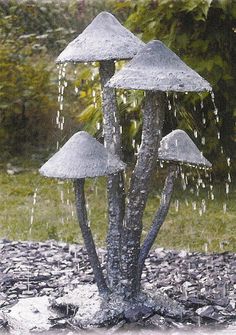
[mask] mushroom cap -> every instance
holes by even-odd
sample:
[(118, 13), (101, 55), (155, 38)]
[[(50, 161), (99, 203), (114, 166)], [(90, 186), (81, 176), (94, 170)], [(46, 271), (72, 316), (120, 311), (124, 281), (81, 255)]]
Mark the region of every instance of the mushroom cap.
[(101, 176), (118, 173), (119, 171), (124, 170), (126, 165), (116, 156), (108, 152), (106, 148), (94, 138), (85, 131), (81, 131), (74, 134), (64, 145), (61, 149), (57, 152), (40, 168), (39, 172), (44, 176), (65, 179), (76, 179)]
[(204, 166), (210, 168), (212, 167), (212, 164), (205, 158), (191, 139), (187, 134), (187, 133), (182, 130), (177, 129), (173, 131), (166, 136), (162, 138), (158, 152), (158, 159), (168, 161), (174, 162), (182, 164), (187, 164), (195, 166)]
[(155, 40), (146, 44), (128, 64), (121, 70), (114, 75), (107, 84), (108, 87), (149, 90), (158, 91), (175, 91), (177, 92), (194, 91), (198, 92), (203, 91), (211, 91), (212, 89), (209, 83), (193, 70), (189, 67), (172, 51), (168, 48), (160, 41)]
[(145, 44), (128, 30), (120, 24), (118, 20), (111, 14), (107, 12), (100, 12), (79, 36), (72, 41), (68, 45), (57, 58), (56, 62), (60, 63), (69, 62), (91, 62), (107, 60), (126, 59), (132, 58)]

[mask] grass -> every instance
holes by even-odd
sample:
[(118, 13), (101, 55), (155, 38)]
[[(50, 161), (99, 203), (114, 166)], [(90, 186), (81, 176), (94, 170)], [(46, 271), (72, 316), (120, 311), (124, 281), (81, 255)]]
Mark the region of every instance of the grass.
[[(1, 233), (0, 238), (4, 237), (15, 240), (40, 240), (55, 239), (70, 242), (82, 242), (75, 211), (72, 183), (45, 178), (39, 175), (36, 170), (31, 170), (15, 175), (9, 175), (2, 170), (0, 174), (0, 223)], [(236, 251), (236, 188), (231, 184), (231, 191), (227, 200), (225, 196), (224, 183), (215, 185), (215, 200), (206, 200), (207, 209), (205, 214), (199, 215), (199, 208), (201, 208), (202, 199), (207, 199), (207, 191), (203, 189), (197, 197), (188, 190), (184, 191), (177, 184), (168, 216), (159, 234), (155, 245), (176, 249), (185, 249), (203, 251)], [(104, 247), (107, 228), (105, 178), (100, 178), (96, 180), (89, 180), (86, 185), (86, 191), (89, 207), (89, 217), (96, 242)], [(153, 191), (147, 205), (144, 218), (144, 227), (143, 232), (145, 236), (159, 203), (160, 195), (157, 191)], [(227, 202), (227, 210), (225, 214), (222, 205)], [(192, 202), (196, 202), (197, 210), (193, 209)], [(177, 210), (177, 199), (179, 209)]]

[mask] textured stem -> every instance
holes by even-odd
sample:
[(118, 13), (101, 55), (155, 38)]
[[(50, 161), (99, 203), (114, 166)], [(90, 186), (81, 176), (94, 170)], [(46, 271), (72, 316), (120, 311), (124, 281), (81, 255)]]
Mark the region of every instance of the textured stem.
[(167, 177), (166, 178), (164, 186), (161, 197), (160, 206), (158, 210), (155, 215), (151, 228), (141, 248), (139, 257), (138, 266), (138, 277), (141, 278), (141, 276), (146, 257), (147, 257), (150, 250), (165, 219), (168, 212), (174, 187), (174, 183), (176, 178), (176, 174), (177, 170), (175, 165), (171, 165), (169, 168)]
[(122, 235), (122, 281), (124, 294), (128, 297), (135, 296), (138, 292), (139, 285), (138, 280), (138, 261), (140, 249), (140, 242), (142, 230), (142, 220), (143, 214), (148, 197), (150, 182), (154, 169), (156, 165), (158, 149), (161, 137), (161, 132), (164, 119), (164, 93), (148, 91), (146, 95), (143, 118), (142, 141), (137, 160), (131, 179), (125, 218)]
[(75, 195), (76, 199), (76, 206), (77, 214), (82, 234), (89, 259), (94, 275), (100, 294), (107, 294), (108, 290), (102, 271), (102, 270), (96, 250), (93, 238), (92, 233), (88, 224), (85, 196), (84, 193), (84, 187), (85, 179), (76, 179), (74, 182)]
[[(109, 221), (107, 239), (107, 273), (108, 285), (111, 291), (119, 291), (121, 276), (120, 258), (121, 238), (121, 230), (124, 217), (125, 207), (125, 197), (123, 172), (108, 177), (107, 189), (108, 193), (108, 223)], [(114, 61), (104, 61), (100, 63), (100, 75), (102, 90), (103, 117), (104, 137), (104, 142), (107, 149), (112, 153), (117, 155), (121, 158), (122, 153), (121, 148), (121, 142), (119, 118), (116, 99), (115, 89), (106, 87), (104, 87), (107, 82), (113, 75), (115, 71), (115, 66)]]

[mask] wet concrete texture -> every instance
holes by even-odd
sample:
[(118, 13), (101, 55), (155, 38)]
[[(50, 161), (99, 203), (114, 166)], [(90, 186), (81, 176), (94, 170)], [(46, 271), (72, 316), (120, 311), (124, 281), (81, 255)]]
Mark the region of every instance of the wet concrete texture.
[(211, 91), (212, 89), (209, 83), (187, 65), (172, 51), (168, 48), (159, 40), (155, 40), (146, 44), (130, 62), (122, 69), (114, 75), (107, 85), (107, 86), (115, 88), (138, 89), (145, 90), (162, 91), (166, 92), (170, 91), (179, 92), (194, 92)]
[(65, 143), (61, 149), (57, 152), (40, 168), (39, 172), (43, 175), (49, 177), (65, 179), (75, 179), (92, 177), (103, 176), (116, 173), (125, 169), (126, 164), (121, 161), (118, 157), (107, 151), (105, 147), (85, 131), (82, 131), (75, 134)]
[(107, 12), (101, 12), (87, 27), (78, 37), (68, 44), (68, 45), (57, 58), (57, 63), (72, 62), (91, 62), (107, 60), (128, 59), (132, 58), (145, 44), (128, 30), (120, 24), (118, 20), (111, 14)]
[(176, 129), (161, 139), (160, 146), (158, 150), (158, 160), (168, 161), (174, 163), (180, 163), (189, 165), (194, 166), (204, 166), (208, 168), (212, 168), (212, 165), (203, 155), (191, 139), (187, 134), (187, 133), (180, 129)]

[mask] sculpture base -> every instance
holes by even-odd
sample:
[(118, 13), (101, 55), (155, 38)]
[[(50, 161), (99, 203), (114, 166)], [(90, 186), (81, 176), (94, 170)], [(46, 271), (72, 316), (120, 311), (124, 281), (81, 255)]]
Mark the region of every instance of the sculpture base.
[(126, 301), (116, 294), (112, 294), (106, 298), (100, 298), (96, 285), (92, 284), (84, 284), (77, 286), (79, 287), (64, 296), (54, 300), (52, 303), (52, 307), (65, 317), (67, 317), (74, 326), (78, 326), (80, 328), (103, 327), (117, 325), (117, 324), (122, 325), (126, 323), (143, 322), (156, 314), (163, 315), (167, 318), (172, 318), (176, 321), (182, 319), (185, 314), (184, 308), (166, 296), (156, 294), (150, 290), (145, 290), (134, 300), (130, 301)]
[(117, 329), (125, 326), (125, 324), (130, 324), (142, 326), (154, 326), (163, 329), (171, 326), (171, 321), (176, 323), (181, 320), (185, 313), (184, 308), (166, 296), (155, 294), (147, 290), (140, 294), (138, 298), (132, 301), (125, 301), (116, 294), (112, 294), (107, 298), (101, 298), (98, 293), (96, 284), (82, 284), (62, 297), (55, 299), (51, 299), (46, 296), (22, 299), (18, 303), (2, 312), (0, 319), (4, 320), (10, 333), (14, 334), (14, 331), (19, 329), (26, 334), (37, 331), (38, 332), (50, 331), (54, 328), (86, 329), (104, 327), (114, 327)]

